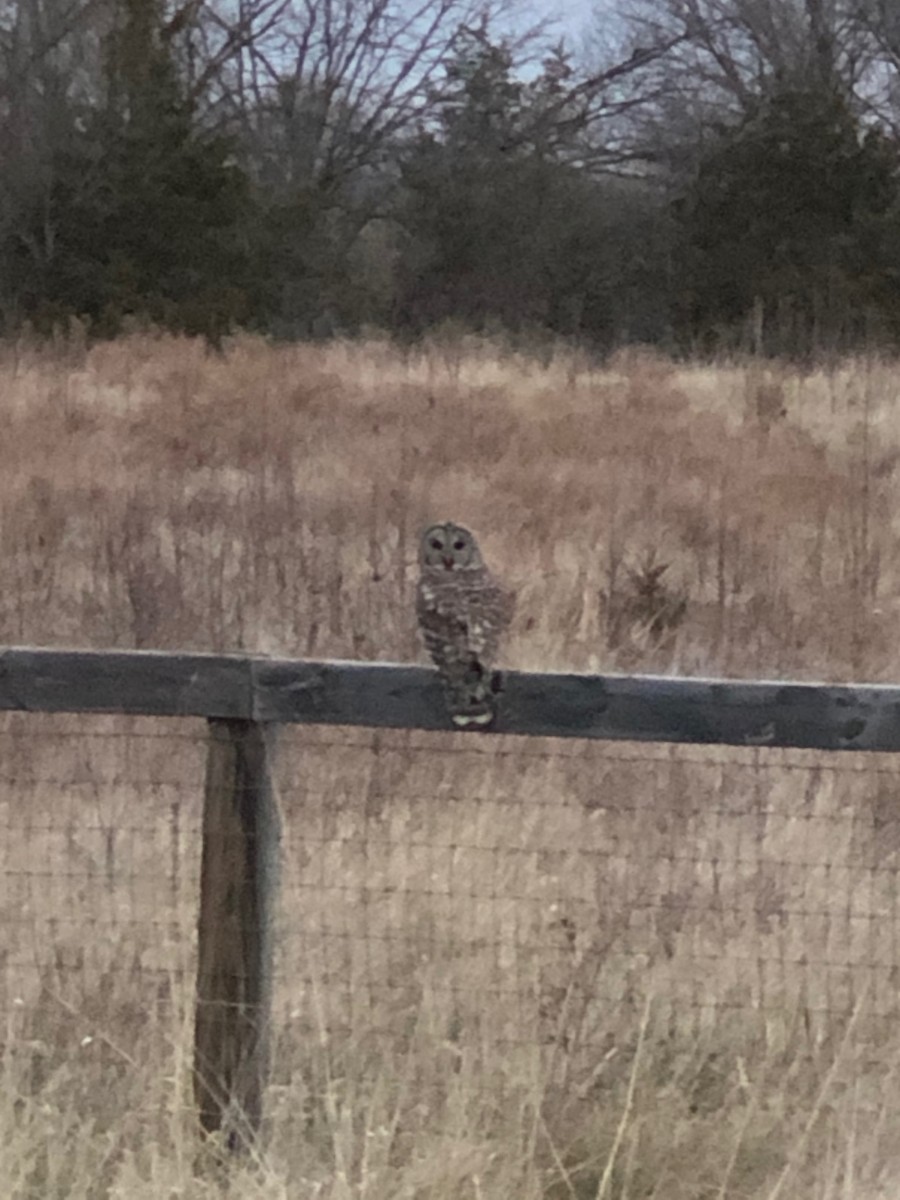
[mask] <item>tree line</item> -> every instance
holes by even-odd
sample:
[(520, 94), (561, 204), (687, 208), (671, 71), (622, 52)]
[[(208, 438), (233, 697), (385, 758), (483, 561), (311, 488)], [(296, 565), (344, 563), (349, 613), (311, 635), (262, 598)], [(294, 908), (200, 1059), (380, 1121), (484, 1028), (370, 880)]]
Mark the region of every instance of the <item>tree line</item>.
[(526, 26), (507, 0), (49, 0), (0, 0), (0, 334), (9, 335), (26, 323), (45, 333), (76, 317), (102, 338), (137, 320), (216, 339), (235, 326), (296, 338), (378, 329), (409, 338), (443, 325), (523, 336), (559, 335), (599, 349), (637, 340), (684, 352), (736, 348), (791, 355), (900, 342), (900, 7), (892, 0), (619, 0), (617, 13), (605, 8), (577, 51), (545, 25)]

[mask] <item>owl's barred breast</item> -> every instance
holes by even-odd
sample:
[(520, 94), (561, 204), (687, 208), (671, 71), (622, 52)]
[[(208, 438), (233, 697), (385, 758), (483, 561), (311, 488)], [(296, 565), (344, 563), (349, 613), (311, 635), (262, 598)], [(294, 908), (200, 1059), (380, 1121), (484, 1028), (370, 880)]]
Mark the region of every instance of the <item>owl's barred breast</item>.
[(429, 572), (420, 579), (417, 596), (417, 614), (427, 650), (439, 668), (471, 663), (474, 657), (485, 667), (489, 667), (496, 652), (500, 636), (511, 618), (512, 596), (497, 584), (486, 568), (461, 571)]

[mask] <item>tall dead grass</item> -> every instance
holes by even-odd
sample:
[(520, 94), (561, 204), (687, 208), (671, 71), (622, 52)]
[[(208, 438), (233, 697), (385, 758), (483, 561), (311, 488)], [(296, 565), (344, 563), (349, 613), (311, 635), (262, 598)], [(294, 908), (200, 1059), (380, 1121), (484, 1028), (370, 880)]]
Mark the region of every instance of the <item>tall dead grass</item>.
[[(202, 731), (159, 723), (24, 717), (2, 724), (0, 919), (5, 933), (0, 1185), (9, 1197), (300, 1197), (437, 1200), (835, 1197), (871, 1200), (895, 1196), (899, 1174), (891, 1118), (898, 1102), (896, 831), (890, 759), (863, 773), (826, 756), (680, 754), (656, 749), (507, 744), (399, 736), (286, 734), (279, 787), (286, 829), (276, 1057), (264, 1140), (254, 1161), (198, 1173), (190, 1108), (189, 1041)], [(217, 358), (192, 341), (142, 335), (99, 347), (7, 345), (0, 354), (0, 538), (2, 642), (208, 649), (402, 661), (420, 656), (411, 607), (418, 527), (446, 514), (475, 528), (492, 567), (519, 592), (519, 608), (504, 657), (510, 667), (897, 680), (898, 565), (893, 527), (900, 445), (892, 363), (861, 360), (806, 374), (752, 364), (679, 366), (640, 351), (599, 366), (565, 353), (539, 363), (478, 342), (427, 345), (407, 352), (379, 343), (277, 348), (239, 337)]]
[[(603, 370), (556, 359), (545, 366), (481, 349), (400, 351), (378, 344), (281, 347), (239, 338), (217, 359), (196, 342), (144, 337), (95, 347), (63, 362), (48, 353), (7, 348), (0, 362), (5, 433), (0, 448), (0, 523), (6, 583), (0, 602), (0, 630), (7, 641), (236, 649), (344, 657), (408, 659), (419, 653), (408, 602), (420, 524), (450, 511), (477, 530), (491, 562), (519, 591), (520, 607), (507, 661), (521, 667), (628, 668), (813, 677), (895, 679), (900, 671), (894, 635), (898, 566), (893, 525), (900, 446), (892, 364), (860, 361), (803, 377), (775, 367), (678, 367), (645, 355), (623, 356)], [(621, 621), (646, 563), (667, 564), (666, 585), (688, 602), (674, 637), (648, 637), (645, 620)]]

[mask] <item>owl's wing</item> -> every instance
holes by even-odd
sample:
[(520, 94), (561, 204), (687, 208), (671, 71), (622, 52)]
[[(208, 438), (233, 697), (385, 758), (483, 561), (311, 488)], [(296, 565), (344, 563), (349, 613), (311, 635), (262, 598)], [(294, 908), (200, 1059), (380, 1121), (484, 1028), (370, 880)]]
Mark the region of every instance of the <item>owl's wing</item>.
[(495, 657), (500, 638), (511, 620), (514, 608), (514, 594), (492, 579), (482, 582), (478, 588), (469, 592), (465, 609), (468, 645), (471, 652), (488, 666)]

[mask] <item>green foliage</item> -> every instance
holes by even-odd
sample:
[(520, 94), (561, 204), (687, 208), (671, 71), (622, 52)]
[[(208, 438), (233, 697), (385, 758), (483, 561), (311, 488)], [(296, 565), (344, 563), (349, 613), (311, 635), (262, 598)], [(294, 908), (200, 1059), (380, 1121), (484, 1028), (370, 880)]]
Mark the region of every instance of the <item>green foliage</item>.
[(134, 314), (186, 332), (216, 334), (242, 316), (240, 294), (240, 247), (232, 236), (247, 192), (240, 172), (225, 164), (222, 145), (193, 139), (185, 123), (173, 118), (145, 132), (108, 131), (87, 148), (100, 154), (84, 171), (81, 156), (57, 163), (57, 178), (51, 196), (49, 215), (55, 230), (56, 248), (42, 287), (44, 302), (90, 317), (101, 333), (114, 333), (124, 316)]
[(792, 348), (805, 348), (824, 340), (849, 340), (861, 336), (874, 318), (896, 327), (900, 318), (900, 291), (897, 286), (900, 263), (900, 201), (896, 155), (876, 129), (863, 133), (844, 96), (837, 89), (784, 89), (760, 101), (755, 110), (738, 128), (725, 131), (704, 159), (694, 180), (676, 206), (684, 287), (681, 315), (682, 330), (694, 335), (732, 329), (760, 303), (771, 322), (770, 345), (787, 324)]
[[(113, 34), (108, 47), (108, 88), (105, 106), (74, 129), (70, 146), (52, 156), (47, 191), (23, 218), (24, 228), (2, 248), (20, 280), (19, 304), (24, 315), (44, 329), (69, 313), (88, 318), (95, 334), (115, 334), (126, 316), (137, 316), (177, 330), (216, 337), (248, 315), (244, 297), (248, 264), (243, 226), (250, 198), (245, 178), (231, 160), (231, 146), (225, 139), (201, 136), (194, 128), (191, 108), (183, 96), (165, 46), (159, 42), (155, 7), (144, 0), (129, 0), (123, 29)], [(29, 249), (37, 244), (47, 247), (38, 257)]]
[[(240, 89), (224, 72), (205, 99), (181, 35), (200, 11), (191, 1), (174, 10), (168, 0), (122, 0), (92, 51), (95, 74), (91, 89), (68, 88), (62, 55), (47, 66), (38, 93), (50, 116), (41, 145), (29, 143), (10, 110), (0, 112), (0, 144), (14, 164), (0, 182), (0, 318), (7, 329), (26, 319), (45, 332), (77, 315), (95, 335), (113, 335), (132, 318), (215, 339), (237, 324), (293, 338), (380, 326), (413, 336), (442, 322), (518, 335), (570, 335), (602, 349), (626, 341), (670, 343), (673, 327), (685, 345), (725, 346), (749, 340), (754, 349), (789, 354), (900, 338), (900, 185), (895, 145), (875, 125), (862, 125), (843, 90), (821, 70), (760, 87), (739, 125), (718, 130), (673, 204), (670, 199), (680, 168), (637, 166), (617, 177), (603, 168), (618, 155), (630, 162), (626, 129), (634, 101), (622, 84), (635, 57), (590, 78), (562, 46), (549, 50), (539, 70), (526, 69), (521, 50), (493, 36), (487, 24), (459, 29), (439, 82), (421, 102), (416, 133), (408, 115), (378, 127), (387, 100), (374, 81), (357, 96), (353, 79), (288, 68), (266, 86)], [(231, 111), (220, 135), (215, 100)]]
[(577, 156), (576, 124), (557, 100), (561, 80), (570, 68), (564, 56), (551, 56), (538, 79), (527, 85), (514, 78), (511, 54), (480, 31), (465, 38), (447, 72), (448, 89), (441, 99), (439, 129), (423, 134), (404, 158), (402, 222), (410, 238), (398, 308), (401, 322), (416, 329), (454, 317), (476, 326), (499, 322), (512, 329), (539, 327), (609, 343), (622, 331), (620, 293), (634, 284), (645, 262), (637, 252), (637, 240), (647, 230), (636, 220), (628, 230), (620, 219), (624, 205), (635, 202), (646, 213), (645, 190), (638, 181), (618, 186), (598, 180), (569, 160)]

